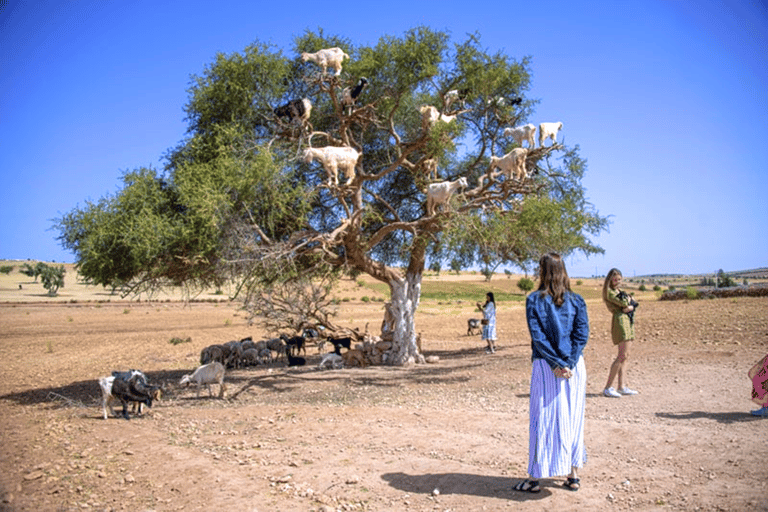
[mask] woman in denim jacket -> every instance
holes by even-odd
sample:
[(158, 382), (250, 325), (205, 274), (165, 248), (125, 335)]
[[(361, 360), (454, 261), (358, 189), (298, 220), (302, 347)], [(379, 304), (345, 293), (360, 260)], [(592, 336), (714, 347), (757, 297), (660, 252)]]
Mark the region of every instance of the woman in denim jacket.
[(540, 286), (526, 301), (526, 316), (531, 338), (532, 364), (530, 399), (529, 452), (528, 478), (515, 485), (514, 490), (525, 492), (540, 492), (539, 478), (568, 475), (563, 485), (569, 490), (576, 491), (581, 484), (576, 471), (587, 461), (584, 443), (584, 410), (586, 394), (586, 370), (582, 353), (589, 337), (589, 325), (586, 304), (581, 296), (571, 292), (569, 279), (561, 255), (549, 253), (542, 257), (539, 264)]

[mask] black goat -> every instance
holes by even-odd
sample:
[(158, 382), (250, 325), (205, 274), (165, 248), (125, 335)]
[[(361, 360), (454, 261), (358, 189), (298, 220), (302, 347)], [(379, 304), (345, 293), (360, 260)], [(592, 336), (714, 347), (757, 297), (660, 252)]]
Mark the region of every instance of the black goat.
[(306, 359), (303, 357), (293, 356), (291, 353), (291, 349), (290, 345), (286, 345), (285, 349), (285, 353), (288, 360), (288, 367), (297, 366), (302, 366), (306, 365)]
[(368, 80), (364, 77), (362, 77), (354, 88), (345, 88), (343, 92), (344, 97), (343, 99), (345, 104), (350, 105), (350, 106), (354, 104), (368, 83)]
[(294, 351), (297, 356), (302, 350), (306, 356), (306, 339), (302, 336), (295, 336), (290, 338), (286, 335), (282, 334), (280, 337), (286, 344), (289, 353)]
[(334, 345), (334, 352), (339, 355), (341, 355), (340, 351), (342, 347), (344, 348), (351, 349), (352, 339), (351, 337), (339, 338), (328, 337), (327, 340)]
[(635, 301), (633, 297), (629, 295), (624, 291), (620, 291), (616, 296), (621, 300), (629, 300), (629, 305), (633, 306), (633, 310), (627, 314), (630, 320), (630, 324), (634, 325), (634, 315), (636, 310), (639, 305), (638, 301)]
[(149, 385), (146, 381), (144, 375), (139, 372), (113, 372), (114, 380), (112, 386), (111, 395), (122, 402), (123, 408), (122, 415), (126, 420), (130, 419), (128, 412), (128, 402), (136, 402), (140, 404), (144, 404), (151, 408), (152, 402), (157, 393), (158, 387)]
[(312, 105), (308, 98), (304, 98), (302, 99), (292, 100), (285, 104), (274, 109), (275, 115), (279, 117), (286, 117), (290, 121), (300, 120), (301, 121), (307, 121), (310, 116)]

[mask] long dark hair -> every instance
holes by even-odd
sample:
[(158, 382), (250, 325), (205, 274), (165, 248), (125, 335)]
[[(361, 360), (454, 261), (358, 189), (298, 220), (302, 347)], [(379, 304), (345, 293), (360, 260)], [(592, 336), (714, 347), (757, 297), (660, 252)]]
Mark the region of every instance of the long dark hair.
[(563, 259), (559, 254), (552, 252), (543, 255), (539, 262), (539, 274), (540, 282), (538, 290), (551, 296), (556, 306), (561, 306), (564, 301), (564, 296), (566, 291), (571, 291), (569, 277), (567, 273)]
[(487, 302), (491, 302), (495, 304), (495, 300), (493, 292), (487, 292), (486, 296), (487, 298)]

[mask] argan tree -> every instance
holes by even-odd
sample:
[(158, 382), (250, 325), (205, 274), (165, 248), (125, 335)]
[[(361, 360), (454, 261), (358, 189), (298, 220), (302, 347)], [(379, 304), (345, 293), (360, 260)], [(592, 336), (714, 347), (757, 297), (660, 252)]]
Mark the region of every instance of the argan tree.
[[(218, 56), (193, 80), (185, 109), (189, 125), (187, 137), (169, 152), (164, 177), (147, 168), (125, 175), (125, 188), (115, 196), (71, 212), (58, 221), (62, 244), (75, 252), (81, 275), (99, 284), (121, 282), (135, 290), (169, 283), (207, 286), (233, 280), (246, 305), (283, 302), (290, 307), (286, 286), (293, 285), (299, 296), (312, 297), (312, 282), (327, 287), (340, 273), (369, 275), (389, 286), (391, 300), (387, 306), (386, 323), (394, 344), (385, 361), (395, 365), (421, 359), (416, 342), (415, 316), (427, 260), (449, 262), (451, 268), (507, 263), (527, 265), (547, 249), (567, 255), (579, 250), (587, 255), (603, 251), (588, 239), (606, 228), (606, 222), (586, 200), (581, 182), (586, 166), (577, 149), (559, 143), (527, 149), (522, 176), (490, 167), (490, 156), (502, 156), (517, 146), (503, 131), (531, 119), (536, 101), (525, 96), (530, 87), (530, 61), (484, 50), (476, 34), (453, 44), (447, 34), (419, 26), (400, 37), (382, 37), (375, 46), (356, 46), (344, 39), (310, 31), (296, 38), (290, 54), (258, 42), (239, 53)], [(307, 149), (349, 147), (359, 154), (351, 180), (340, 170), (337, 185), (321, 161), (305, 158)], [(338, 76), (300, 58), (301, 53), (340, 46), (348, 56)], [(427, 189), (431, 183), (453, 182), (462, 178), (468, 182), (432, 211), (427, 211)], [(344, 88), (354, 88), (364, 76), (368, 83), (352, 104), (344, 103)], [(303, 106), (274, 110), (304, 97), (312, 104), (308, 117)], [(433, 122), (424, 118), (422, 106), (433, 106), (442, 117)], [(320, 324), (331, 321), (320, 311), (311, 317)], [(296, 311), (293, 327), (299, 329), (303, 313)]]

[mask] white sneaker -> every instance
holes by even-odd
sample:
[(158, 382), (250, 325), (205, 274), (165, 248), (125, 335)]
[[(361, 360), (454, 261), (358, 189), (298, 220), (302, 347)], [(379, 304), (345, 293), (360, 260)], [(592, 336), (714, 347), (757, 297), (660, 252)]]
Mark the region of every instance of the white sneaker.
[(603, 394), (607, 397), (620, 398), (622, 395), (617, 392), (613, 387), (609, 387), (609, 388), (604, 389)]
[(637, 395), (638, 391), (633, 390), (625, 386), (617, 391), (623, 395)]

